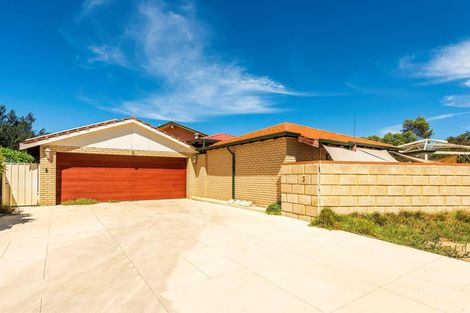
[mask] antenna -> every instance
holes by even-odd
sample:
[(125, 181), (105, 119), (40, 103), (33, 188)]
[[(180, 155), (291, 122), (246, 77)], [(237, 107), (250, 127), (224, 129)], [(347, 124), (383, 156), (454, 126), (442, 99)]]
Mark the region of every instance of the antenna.
[(354, 114), (354, 118), (353, 129), (353, 136), (356, 136), (356, 114)]

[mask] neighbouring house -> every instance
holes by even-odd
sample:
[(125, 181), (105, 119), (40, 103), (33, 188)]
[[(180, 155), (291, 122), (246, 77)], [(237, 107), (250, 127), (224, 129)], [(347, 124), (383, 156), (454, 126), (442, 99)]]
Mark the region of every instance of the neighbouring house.
[(235, 137), (227, 134), (208, 135), (175, 122), (170, 122), (156, 128), (132, 117), (94, 124), (29, 139), (22, 143), (19, 147), (39, 156), (40, 170), (40, 205), (51, 205), (82, 197), (93, 198), (101, 201), (181, 198), (186, 197), (213, 199), (225, 201), (233, 199), (250, 201), (255, 205), (264, 207), (275, 202), (281, 202), (284, 214), (300, 218), (316, 215), (326, 206), (342, 212), (365, 210), (392, 211), (402, 208), (413, 209), (447, 209), (470, 208), (470, 166), (439, 163), (418, 164), (407, 162), (398, 162), (395, 157), (409, 157), (399, 153), (398, 147), (378, 142), (290, 123), (283, 123)]
[(171, 121), (156, 127), (157, 129), (183, 141), (189, 143), (198, 138), (207, 136), (208, 135), (199, 131), (178, 123), (173, 121)]

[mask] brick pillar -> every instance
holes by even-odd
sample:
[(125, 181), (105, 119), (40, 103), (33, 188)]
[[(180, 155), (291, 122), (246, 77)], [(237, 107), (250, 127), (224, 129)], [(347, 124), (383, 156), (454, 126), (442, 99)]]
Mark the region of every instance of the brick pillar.
[[(56, 151), (51, 147), (45, 146), (41, 146), (40, 149), (40, 199), (40, 205), (56, 205)], [(45, 151), (47, 147), (51, 150), (49, 159), (48, 157), (47, 159)]]

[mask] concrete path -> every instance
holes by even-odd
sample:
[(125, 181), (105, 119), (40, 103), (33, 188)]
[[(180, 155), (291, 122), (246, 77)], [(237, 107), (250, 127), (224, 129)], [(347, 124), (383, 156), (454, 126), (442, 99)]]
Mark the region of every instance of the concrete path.
[(0, 312), (126, 312), (237, 313), (370, 312), (470, 312), (470, 263), (452, 259), (343, 232), (307, 227), (305, 222), (277, 216), (270, 216), (242, 209), (184, 199), (180, 200), (104, 203), (90, 206), (40, 207), (26, 209), (24, 215), (0, 218)]

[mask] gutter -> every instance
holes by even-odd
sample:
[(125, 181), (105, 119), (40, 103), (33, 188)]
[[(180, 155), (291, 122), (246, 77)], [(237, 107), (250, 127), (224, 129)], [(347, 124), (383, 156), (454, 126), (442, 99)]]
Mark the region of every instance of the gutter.
[(398, 152), (399, 148), (398, 147), (392, 146), (386, 146), (370, 144), (363, 143), (351, 141), (345, 142), (332, 140), (326, 139), (320, 139), (319, 142), (321, 143), (330, 144), (341, 145), (351, 147), (355, 145), (359, 146), (360, 147), (368, 147), (384, 149), (397, 150)]
[(236, 159), (235, 154), (230, 148), (230, 146), (227, 146), (227, 152), (228, 150), (232, 157), (232, 175), (231, 179), (232, 183), (232, 199), (234, 200), (236, 199), (235, 194), (235, 179), (236, 171), (235, 173), (236, 165)]
[(216, 144), (205, 148), (201, 148), (197, 150), (200, 152), (204, 152), (204, 151), (233, 146), (245, 144), (260, 141), (271, 139), (274, 139), (284, 137), (291, 137), (296, 138), (301, 135), (298, 133), (290, 132), (286, 131), (284, 132), (283, 132), (256, 137), (228, 143), (224, 144)]

